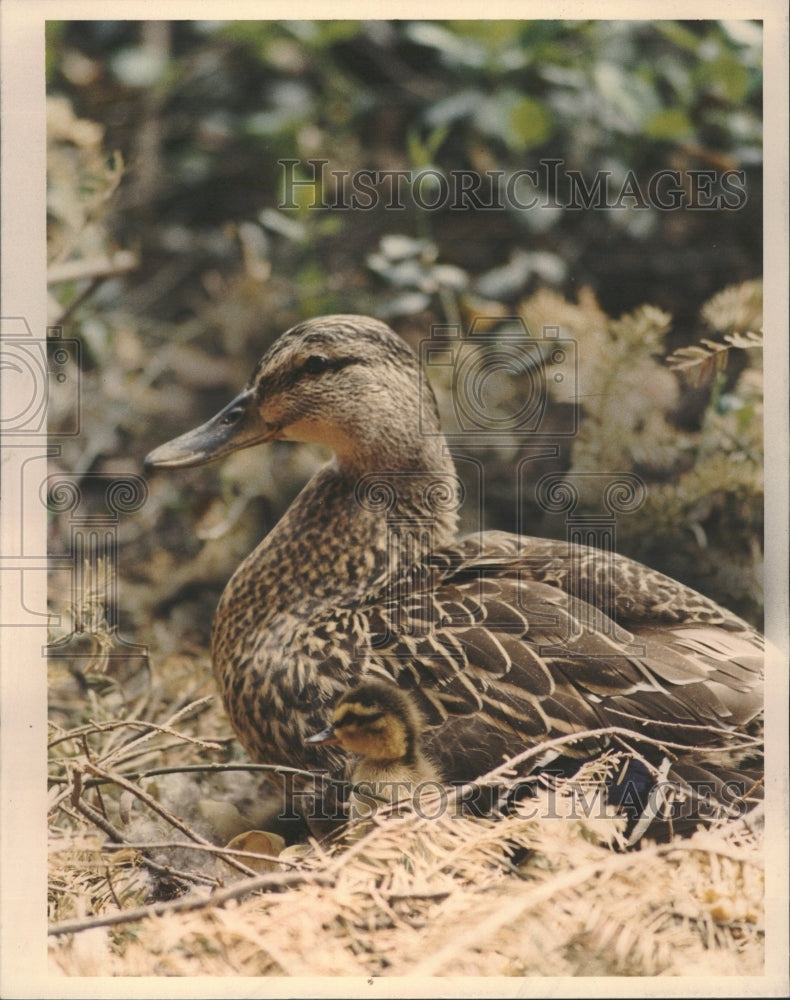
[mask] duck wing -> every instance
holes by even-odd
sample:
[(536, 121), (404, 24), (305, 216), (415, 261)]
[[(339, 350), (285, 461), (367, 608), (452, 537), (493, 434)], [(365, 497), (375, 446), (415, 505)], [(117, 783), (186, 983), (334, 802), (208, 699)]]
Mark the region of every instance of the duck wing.
[[(432, 580), (394, 586), (386, 596), (362, 609), (369, 635), (369, 667), (413, 692), (429, 726), (440, 727), (429, 742), (440, 746), (445, 767), (449, 758), (457, 770), (481, 772), (520, 750), (553, 738), (616, 726), (648, 741), (690, 747), (718, 747), (745, 731), (762, 710), (763, 640), (748, 625), (693, 590), (624, 557), (608, 556), (606, 591), (602, 584), (601, 553), (594, 549), (570, 553), (566, 544), (497, 533), (459, 543), (432, 560)], [(584, 757), (606, 745), (606, 739), (580, 739), (562, 751)]]
[(623, 555), (590, 546), (570, 544), (564, 541), (515, 535), (497, 530), (462, 538), (456, 545), (440, 551), (432, 558), (444, 578), (486, 574), (500, 577), (515, 572), (523, 579), (549, 583), (568, 593), (574, 593), (618, 620), (626, 627), (639, 623), (719, 624), (736, 631), (747, 630), (760, 640), (759, 634), (734, 614), (692, 588), (662, 573)]

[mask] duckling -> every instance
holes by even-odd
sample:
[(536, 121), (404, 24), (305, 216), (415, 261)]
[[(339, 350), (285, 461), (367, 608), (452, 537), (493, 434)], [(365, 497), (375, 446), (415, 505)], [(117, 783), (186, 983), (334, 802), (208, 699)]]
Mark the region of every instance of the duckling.
[(332, 744), (305, 743), (305, 737), (320, 728), (339, 693), (370, 675), (389, 677), (411, 697), (425, 720), (426, 750), (448, 782), (470, 782), (525, 749), (562, 737), (564, 754), (582, 760), (612, 745), (604, 730), (616, 729), (647, 755), (658, 741), (664, 753), (715, 768), (726, 750), (737, 764), (744, 743), (757, 746), (763, 702), (763, 639), (751, 626), (693, 589), (630, 559), (587, 546), (494, 531), (458, 538), (455, 466), (441, 431), (436, 400), (414, 351), (386, 325), (369, 317), (341, 315), (309, 320), (284, 333), (264, 354), (243, 391), (207, 423), (153, 450), (147, 466), (172, 469), (203, 464), (240, 449), (283, 440), (327, 445), (335, 455), (303, 489), (277, 524), (231, 576), (218, 605), (211, 641), (213, 668), (232, 725), (253, 761), (294, 766), (342, 777), (345, 759)]
[(424, 724), (411, 699), (391, 683), (373, 679), (367, 680), (344, 693), (334, 706), (331, 725), (324, 730), (307, 738), (306, 743), (314, 745), (337, 745), (357, 758), (349, 770), (351, 789), (349, 800), (349, 820), (369, 819), (383, 803), (392, 803), (419, 798), (422, 793), (440, 789), (441, 777), (438, 767), (421, 751), (420, 740)]

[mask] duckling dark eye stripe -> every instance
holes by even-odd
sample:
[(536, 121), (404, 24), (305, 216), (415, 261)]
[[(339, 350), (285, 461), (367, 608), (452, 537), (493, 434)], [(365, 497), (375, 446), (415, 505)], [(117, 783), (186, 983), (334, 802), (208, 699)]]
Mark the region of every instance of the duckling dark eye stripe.
[(334, 724), (335, 728), (340, 728), (351, 725), (367, 724), (381, 719), (386, 714), (382, 711), (367, 712), (350, 709), (342, 714), (339, 718), (335, 719)]

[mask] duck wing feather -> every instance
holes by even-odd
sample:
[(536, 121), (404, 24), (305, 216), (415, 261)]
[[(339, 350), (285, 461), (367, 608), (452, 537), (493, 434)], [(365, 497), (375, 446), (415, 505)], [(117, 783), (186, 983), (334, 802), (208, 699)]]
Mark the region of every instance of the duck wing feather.
[[(392, 588), (394, 594), (360, 608), (370, 635), (369, 667), (413, 692), (429, 726), (443, 727), (454, 717), (477, 716), (475, 724), (496, 748), (512, 753), (551, 737), (611, 726), (624, 727), (639, 737), (691, 746), (717, 745), (749, 724), (762, 710), (762, 638), (741, 620), (685, 586), (624, 557), (611, 557), (611, 617), (598, 607), (567, 592), (571, 584), (567, 544), (537, 540), (536, 551), (526, 550), (524, 538), (496, 533), (483, 544), (470, 538), (434, 557), (432, 585), (403, 599), (404, 587)], [(577, 562), (590, 581), (600, 575), (601, 553), (590, 550)], [(588, 754), (606, 743), (581, 739), (569, 753)], [(464, 754), (463, 727), (459, 720), (447, 730), (458, 735), (454, 752)], [(600, 586), (580, 588), (593, 599), (603, 591)]]

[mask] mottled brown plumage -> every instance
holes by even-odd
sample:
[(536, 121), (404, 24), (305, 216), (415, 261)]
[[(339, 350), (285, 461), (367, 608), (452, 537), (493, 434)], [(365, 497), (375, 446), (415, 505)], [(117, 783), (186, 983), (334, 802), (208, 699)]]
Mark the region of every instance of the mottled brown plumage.
[[(305, 745), (304, 738), (321, 726), (341, 692), (362, 679), (381, 677), (409, 690), (427, 723), (426, 746), (448, 780), (470, 780), (527, 747), (553, 737), (609, 726), (625, 727), (639, 737), (688, 746), (691, 757), (713, 755), (756, 729), (762, 708), (762, 639), (749, 625), (697, 592), (623, 556), (610, 557), (610, 589), (602, 586), (603, 553), (561, 542), (493, 532), (457, 539), (454, 465), (440, 432), (436, 402), (413, 352), (384, 324), (362, 316), (335, 316), (306, 322), (285, 333), (263, 356), (245, 390), (213, 420), (152, 452), (151, 466), (172, 467), (199, 464), (243, 447), (272, 440), (309, 441), (331, 446), (336, 457), (311, 480), (271, 532), (235, 571), (219, 602), (211, 643), (214, 669), (232, 725), (253, 760), (342, 773), (342, 756), (331, 747)], [(562, 752), (583, 757), (605, 745), (606, 739), (589, 739), (565, 747)]]

